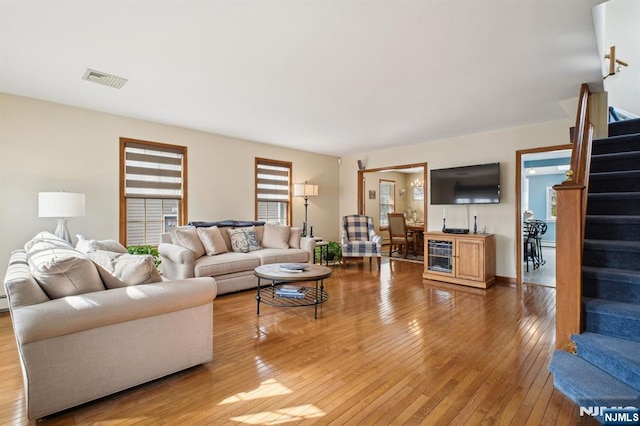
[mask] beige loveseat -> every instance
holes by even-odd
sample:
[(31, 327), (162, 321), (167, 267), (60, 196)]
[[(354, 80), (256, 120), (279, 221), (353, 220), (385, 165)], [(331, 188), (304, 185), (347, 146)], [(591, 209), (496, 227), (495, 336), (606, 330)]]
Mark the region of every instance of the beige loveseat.
[(257, 287), (257, 279), (254, 275), (255, 267), (266, 264), (281, 263), (312, 263), (316, 244), (313, 238), (301, 237), (301, 228), (292, 227), (261, 222), (251, 222), (227, 220), (216, 222), (191, 222), (189, 226), (171, 228), (171, 234), (163, 234), (158, 249), (162, 262), (164, 276), (171, 279), (182, 279), (194, 277), (213, 277), (217, 281), (218, 295)]
[[(153, 260), (126, 254), (104, 251), (85, 254), (49, 233), (41, 233), (25, 245), (25, 249), (13, 251), (4, 284), (6, 291), (23, 374), (28, 419), (36, 419), (208, 361), (212, 360), (213, 299), (217, 296), (215, 280), (207, 278), (149, 283), (159, 279), (159, 275), (144, 266)], [(112, 259), (98, 267), (90, 257)], [(131, 286), (133, 280), (149, 282)], [(127, 267), (134, 264), (135, 271)]]

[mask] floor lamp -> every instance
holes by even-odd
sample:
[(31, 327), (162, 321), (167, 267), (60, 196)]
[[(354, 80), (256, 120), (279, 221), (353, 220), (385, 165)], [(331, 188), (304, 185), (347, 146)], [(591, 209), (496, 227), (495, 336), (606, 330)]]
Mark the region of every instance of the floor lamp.
[(53, 217), (58, 218), (58, 223), (55, 231), (55, 235), (60, 238), (72, 243), (71, 237), (66, 226), (67, 218), (72, 217), (79, 217), (85, 215), (85, 194), (78, 193), (58, 192), (41, 192), (39, 195), (39, 217)]
[[(302, 232), (302, 236), (307, 237), (307, 224), (308, 226), (307, 218), (308, 202), (308, 198), (311, 197), (318, 196), (318, 185), (312, 184), (308, 184), (305, 180), (305, 183), (294, 183), (293, 192), (293, 197), (304, 197), (305, 205), (305, 213)], [(314, 235), (310, 235), (311, 237)]]

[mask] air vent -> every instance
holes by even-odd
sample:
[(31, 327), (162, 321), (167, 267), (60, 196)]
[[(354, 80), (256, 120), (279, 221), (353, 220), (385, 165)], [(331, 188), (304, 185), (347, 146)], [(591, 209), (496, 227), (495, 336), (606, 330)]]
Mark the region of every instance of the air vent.
[(82, 79), (115, 88), (119, 89), (129, 80), (124, 78), (102, 72), (91, 69), (87, 69), (82, 78)]

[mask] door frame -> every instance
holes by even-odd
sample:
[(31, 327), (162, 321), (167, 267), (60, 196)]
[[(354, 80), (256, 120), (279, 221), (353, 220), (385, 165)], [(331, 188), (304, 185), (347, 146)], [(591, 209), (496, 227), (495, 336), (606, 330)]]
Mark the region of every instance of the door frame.
[(523, 284), (522, 269), (523, 252), (522, 247), (522, 163), (522, 156), (526, 154), (533, 154), (561, 150), (571, 150), (574, 146), (571, 144), (565, 144), (563, 145), (558, 145), (520, 150), (516, 150), (516, 228), (515, 232), (516, 240), (516, 283), (520, 285)]

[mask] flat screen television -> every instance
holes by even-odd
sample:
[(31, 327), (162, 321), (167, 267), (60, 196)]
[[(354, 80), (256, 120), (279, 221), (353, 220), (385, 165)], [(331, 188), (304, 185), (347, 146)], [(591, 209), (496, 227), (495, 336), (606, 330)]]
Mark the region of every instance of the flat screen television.
[(451, 204), (492, 204), (500, 202), (500, 163), (483, 164), (451, 168), (431, 170), (430, 175), (431, 205)]

